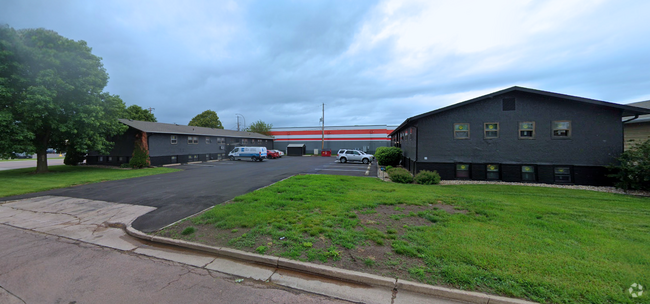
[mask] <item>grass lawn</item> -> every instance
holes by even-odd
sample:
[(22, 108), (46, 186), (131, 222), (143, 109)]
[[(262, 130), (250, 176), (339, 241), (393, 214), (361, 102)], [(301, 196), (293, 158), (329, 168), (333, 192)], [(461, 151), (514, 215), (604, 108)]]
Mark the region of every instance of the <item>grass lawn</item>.
[(633, 282), (650, 288), (650, 199), (582, 190), (502, 185), (466, 185), (430, 186), (387, 183), (375, 179), (324, 175), (306, 175), (294, 177), (266, 188), (235, 198), (233, 203), (218, 205), (207, 212), (161, 231), (156, 234), (216, 245), (324, 264), (388, 276), (463, 289), (480, 291), (550, 303), (650, 303), (650, 295), (634, 299), (626, 291)]
[(164, 168), (151, 168), (135, 170), (128, 170), (101, 168), (78, 166), (62, 166), (49, 166), (49, 173), (41, 174), (35, 174), (35, 168), (31, 168), (8, 170), (0, 171), (0, 189), (0, 197), (10, 196), (67, 187), (84, 184), (113, 180), (117, 180), (179, 171), (178, 169)]

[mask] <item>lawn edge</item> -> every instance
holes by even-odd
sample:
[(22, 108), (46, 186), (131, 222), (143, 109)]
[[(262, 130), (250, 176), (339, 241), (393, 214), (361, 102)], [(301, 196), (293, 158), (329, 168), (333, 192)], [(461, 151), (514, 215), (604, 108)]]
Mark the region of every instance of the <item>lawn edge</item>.
[(214, 254), (239, 260), (290, 270), (346, 281), (393, 288), (398, 291), (403, 290), (454, 300), (480, 304), (530, 304), (535, 302), (477, 292), (454, 289), (445, 287), (425, 284), (394, 278), (386, 277), (311, 263), (292, 260), (278, 257), (262, 255), (224, 247), (216, 247), (188, 241), (149, 235), (136, 229), (129, 223), (125, 229), (126, 233), (133, 237), (156, 243), (160, 243)]

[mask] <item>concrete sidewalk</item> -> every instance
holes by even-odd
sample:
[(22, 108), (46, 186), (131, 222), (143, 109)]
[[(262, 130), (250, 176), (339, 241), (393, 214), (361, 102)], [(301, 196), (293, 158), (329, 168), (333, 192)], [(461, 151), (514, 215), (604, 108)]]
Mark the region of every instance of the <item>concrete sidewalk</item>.
[[(52, 196), (34, 198), (7, 202), (0, 205), (0, 223), (8, 226), (61, 237), (150, 257), (176, 262), (202, 269), (273, 284), (279, 286), (354, 302), (394, 304), (407, 303), (456, 303), (465, 302), (490, 304), (507, 303), (530, 303), (524, 301), (415, 283), (307, 263), (254, 254), (226, 248), (218, 248), (169, 239), (152, 237), (133, 229), (130, 225), (136, 218), (155, 209), (151, 207), (121, 204), (92, 200)], [(128, 228), (129, 232), (146, 240), (131, 237), (121, 228)]]

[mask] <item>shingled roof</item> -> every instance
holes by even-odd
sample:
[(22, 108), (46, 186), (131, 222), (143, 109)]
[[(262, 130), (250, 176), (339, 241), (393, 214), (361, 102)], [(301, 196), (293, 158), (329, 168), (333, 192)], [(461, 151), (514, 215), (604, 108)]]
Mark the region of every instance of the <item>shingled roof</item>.
[(238, 137), (264, 139), (273, 139), (273, 137), (257, 133), (241, 131), (236, 131), (221, 129), (209, 128), (164, 123), (140, 121), (125, 119), (119, 119), (120, 122), (135, 129), (148, 133), (176, 134), (183, 135), (217, 136), (222, 137)]
[(391, 136), (411, 121), (459, 107), (482, 100), (494, 97), (508, 92), (517, 91), (565, 99), (590, 104), (621, 109), (623, 117), (628, 116), (632, 116), (646, 114), (650, 114), (650, 109), (645, 109), (641, 107), (637, 107), (628, 105), (624, 105), (603, 101), (574, 96), (539, 90), (516, 86), (514, 86), (509, 88), (471, 99), (466, 101), (461, 102), (445, 107), (418, 115), (408, 118), (392, 132), (387, 136)]

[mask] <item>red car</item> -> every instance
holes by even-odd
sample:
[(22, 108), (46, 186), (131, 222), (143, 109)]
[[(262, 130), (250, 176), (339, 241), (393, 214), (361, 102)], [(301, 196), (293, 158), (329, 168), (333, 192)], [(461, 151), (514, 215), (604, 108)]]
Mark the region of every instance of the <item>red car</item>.
[(271, 150), (267, 150), (267, 159), (273, 159), (278, 158), (280, 157), (279, 153)]

